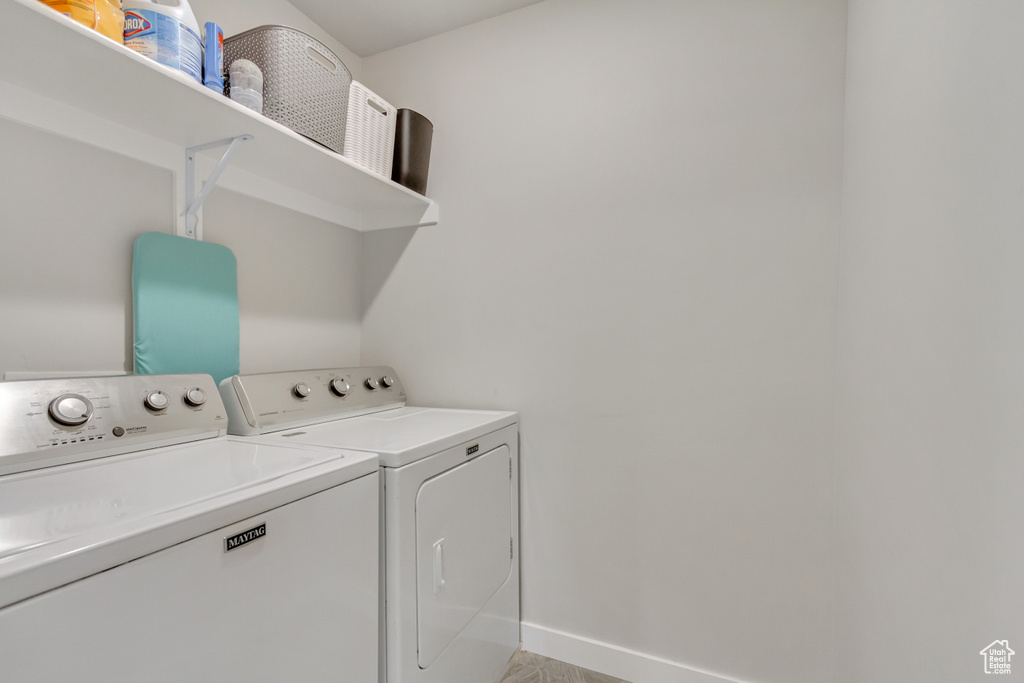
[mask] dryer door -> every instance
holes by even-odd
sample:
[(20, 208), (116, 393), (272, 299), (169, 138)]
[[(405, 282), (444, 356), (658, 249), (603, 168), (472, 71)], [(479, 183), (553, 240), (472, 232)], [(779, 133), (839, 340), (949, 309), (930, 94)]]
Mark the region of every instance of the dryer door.
[(503, 445), (426, 481), (419, 489), (416, 502), (418, 664), (422, 668), (427, 668), (484, 606), (509, 577), (511, 569), (512, 510), (509, 448)]

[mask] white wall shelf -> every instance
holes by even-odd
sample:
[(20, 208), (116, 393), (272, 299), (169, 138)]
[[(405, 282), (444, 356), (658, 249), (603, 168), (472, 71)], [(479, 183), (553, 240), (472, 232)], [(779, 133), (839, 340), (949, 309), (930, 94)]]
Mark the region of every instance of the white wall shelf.
[[(166, 167), (174, 172), (179, 224), (184, 225), (183, 149), (248, 134), (254, 139), (239, 147), (219, 182), (221, 186), (360, 231), (436, 224), (439, 216), (436, 203), (333, 152), (199, 84), (184, 75), (148, 59), (55, 12), (37, 0), (0, 0), (0, 116)], [(215, 151), (199, 163), (200, 171), (212, 169), (219, 156)]]

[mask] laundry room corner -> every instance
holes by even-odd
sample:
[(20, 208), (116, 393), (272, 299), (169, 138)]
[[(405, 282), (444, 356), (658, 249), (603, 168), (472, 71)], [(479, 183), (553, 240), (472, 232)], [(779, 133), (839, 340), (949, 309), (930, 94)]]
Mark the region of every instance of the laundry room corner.
[(387, 100), (403, 101), (435, 122), (429, 192), (445, 210), (439, 229), (423, 229), (382, 267), (391, 271), (364, 311), (361, 361), (401, 367), (412, 400), (431, 405), (517, 410), (520, 418), (524, 648), (630, 681), (658, 669), (679, 681), (699, 670), (726, 680), (779, 680), (817, 683), (830, 675), (831, 508), (838, 244), (840, 215), (846, 5), (841, 2), (593, 2), (551, 0), (362, 60), (364, 76)]
[(131, 0), (0, 0), (0, 508), (0, 683), (199, 680), (379, 683), (506, 683), (562, 676), (588, 683), (961, 683), (1012, 670), (1023, 642), (1024, 315), (1024, 0)]

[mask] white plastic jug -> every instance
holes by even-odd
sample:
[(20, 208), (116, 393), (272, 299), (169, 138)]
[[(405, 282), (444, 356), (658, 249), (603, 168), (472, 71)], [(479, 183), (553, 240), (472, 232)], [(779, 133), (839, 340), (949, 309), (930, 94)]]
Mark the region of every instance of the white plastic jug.
[(123, 0), (125, 15), (124, 44), (135, 51), (169, 67), (177, 69), (193, 77), (199, 83), (203, 83), (202, 64), (202, 48), (199, 25), (187, 0)]

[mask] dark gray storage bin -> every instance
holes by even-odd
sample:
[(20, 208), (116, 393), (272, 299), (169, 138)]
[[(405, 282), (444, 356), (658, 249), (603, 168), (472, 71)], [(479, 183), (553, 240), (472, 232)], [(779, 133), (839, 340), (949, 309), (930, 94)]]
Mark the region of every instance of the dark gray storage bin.
[(425, 195), (426, 191), (433, 126), (431, 122), (419, 113), (409, 109), (397, 109), (394, 155), (392, 169), (392, 180), (416, 192)]

